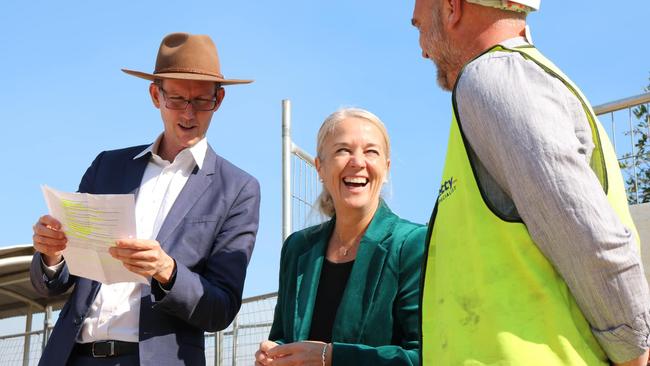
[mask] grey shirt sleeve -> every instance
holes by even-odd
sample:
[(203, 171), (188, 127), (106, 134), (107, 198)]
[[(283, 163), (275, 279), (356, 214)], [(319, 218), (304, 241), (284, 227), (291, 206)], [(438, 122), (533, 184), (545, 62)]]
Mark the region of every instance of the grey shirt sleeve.
[(594, 146), (589, 125), (579, 100), (561, 83), (532, 62), (515, 53), (496, 52), (484, 55), (467, 66), (460, 79), (455, 94), (462, 128), (472, 150), (470, 154), (482, 188), (494, 205), (501, 208), (506, 216), (519, 216), (526, 225), (534, 241), (564, 279), (589, 323), (595, 336), (612, 361), (621, 362), (636, 358), (648, 347), (650, 297), (634, 235), (618, 219), (589, 163)]

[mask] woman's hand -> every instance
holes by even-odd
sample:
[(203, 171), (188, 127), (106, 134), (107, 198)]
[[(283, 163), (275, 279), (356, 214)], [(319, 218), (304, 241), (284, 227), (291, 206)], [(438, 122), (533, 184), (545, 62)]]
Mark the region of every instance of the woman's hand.
[[(332, 349), (331, 344), (321, 342), (309, 341), (297, 342), (284, 345), (275, 346), (265, 351), (266, 357), (272, 359), (267, 364), (261, 363), (259, 365), (278, 366), (323, 366), (331, 366)], [(325, 351), (325, 360), (323, 364), (323, 351)]]
[(267, 340), (262, 342), (261, 342), (258, 350), (255, 354), (255, 366), (268, 366), (272, 360), (267, 354), (268, 351), (273, 348), (278, 346), (278, 344), (271, 341)]

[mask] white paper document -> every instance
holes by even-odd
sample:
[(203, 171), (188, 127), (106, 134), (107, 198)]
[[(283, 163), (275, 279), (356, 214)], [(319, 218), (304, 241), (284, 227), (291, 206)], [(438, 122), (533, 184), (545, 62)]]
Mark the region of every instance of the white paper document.
[(117, 239), (136, 238), (135, 210), (135, 199), (133, 194), (101, 194), (71, 193), (58, 191), (46, 186), (42, 186), (43, 193), (51, 216), (59, 220), (68, 240), (66, 249), (62, 252), (71, 274), (95, 280), (105, 284), (109, 284), (121, 282), (136, 282), (150, 284), (146, 277), (135, 274), (126, 269), (119, 260), (114, 259), (107, 250), (114, 245)]

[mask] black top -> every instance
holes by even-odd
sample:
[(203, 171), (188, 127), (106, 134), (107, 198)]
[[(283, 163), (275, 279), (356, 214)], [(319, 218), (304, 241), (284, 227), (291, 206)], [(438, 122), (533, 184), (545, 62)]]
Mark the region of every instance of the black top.
[(332, 336), (332, 330), (338, 308), (348, 281), (354, 262), (354, 260), (343, 263), (334, 263), (325, 259), (323, 265), (318, 287), (311, 324), (309, 340), (320, 341), (330, 343)]

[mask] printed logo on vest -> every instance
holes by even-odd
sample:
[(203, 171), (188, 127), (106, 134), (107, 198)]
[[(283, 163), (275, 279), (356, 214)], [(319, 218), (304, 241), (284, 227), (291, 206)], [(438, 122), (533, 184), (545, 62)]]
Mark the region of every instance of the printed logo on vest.
[(438, 199), (438, 203), (441, 203), (448, 198), (455, 192), (457, 187), (456, 186), (458, 181), (454, 177), (450, 177), (450, 179), (446, 180), (444, 180), (440, 187), (439, 192)]

